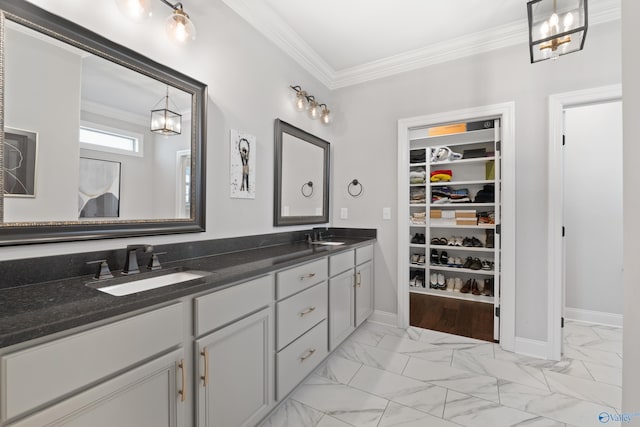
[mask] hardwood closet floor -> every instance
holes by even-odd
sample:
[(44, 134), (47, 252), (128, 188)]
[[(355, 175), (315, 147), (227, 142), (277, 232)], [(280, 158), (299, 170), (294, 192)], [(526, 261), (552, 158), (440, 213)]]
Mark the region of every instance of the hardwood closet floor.
[(493, 331), (494, 325), (493, 304), (489, 304), (462, 300), (452, 298), (410, 293), (410, 325), (417, 327), (493, 342)]

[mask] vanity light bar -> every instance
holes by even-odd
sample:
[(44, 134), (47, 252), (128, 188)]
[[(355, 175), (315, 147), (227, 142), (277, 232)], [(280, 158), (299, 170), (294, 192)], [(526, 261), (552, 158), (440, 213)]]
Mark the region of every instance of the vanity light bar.
[(331, 119), (330, 112), (327, 105), (323, 103), (319, 103), (314, 96), (309, 94), (298, 85), (290, 85), (289, 87), (296, 92), (295, 107), (298, 111), (304, 111), (306, 110), (310, 118), (314, 120), (320, 118), (321, 122), (326, 125), (330, 123)]

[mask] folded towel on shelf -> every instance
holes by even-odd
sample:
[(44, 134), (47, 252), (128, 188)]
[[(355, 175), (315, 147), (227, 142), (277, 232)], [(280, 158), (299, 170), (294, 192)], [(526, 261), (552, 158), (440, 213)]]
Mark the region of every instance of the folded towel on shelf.
[(451, 181), (452, 177), (452, 175), (444, 174), (432, 174), (429, 181), (434, 182), (447, 181)]

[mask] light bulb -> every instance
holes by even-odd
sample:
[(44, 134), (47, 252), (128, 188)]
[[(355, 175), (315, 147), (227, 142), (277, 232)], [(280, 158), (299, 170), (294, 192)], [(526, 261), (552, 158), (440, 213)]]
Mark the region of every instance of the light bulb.
[(549, 33), (549, 25), (547, 21), (544, 21), (540, 28), (541, 37), (544, 38), (548, 37)]
[(318, 105), (316, 101), (312, 99), (309, 104), (309, 108), (308, 113), (309, 117), (314, 120), (319, 118), (320, 114)]
[(149, 17), (152, 15), (151, 8), (151, 0), (116, 0), (116, 3), (121, 12), (126, 16), (134, 20), (141, 20)]
[(306, 92), (301, 90), (297, 92), (296, 96), (295, 109), (299, 111), (303, 111), (306, 109), (308, 101), (307, 100), (307, 94)]
[(568, 12), (565, 16), (563, 21), (564, 25), (564, 29), (565, 31), (570, 30), (574, 22), (574, 18), (572, 13), (570, 12)]
[(326, 125), (327, 124), (329, 124), (331, 120), (330, 114), (330, 110), (328, 110), (325, 106), (322, 110), (321, 115), (321, 122)]
[(559, 22), (559, 18), (557, 14), (554, 12), (549, 19), (549, 22), (550, 26), (557, 26)]
[(190, 39), (195, 41), (196, 35), (195, 27), (187, 14), (180, 9), (175, 9), (171, 15), (167, 19), (166, 30), (169, 37), (179, 42), (184, 43)]

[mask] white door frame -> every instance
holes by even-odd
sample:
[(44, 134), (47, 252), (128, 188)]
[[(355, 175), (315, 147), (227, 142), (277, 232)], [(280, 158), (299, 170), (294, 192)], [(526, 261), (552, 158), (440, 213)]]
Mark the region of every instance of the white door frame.
[(562, 348), (562, 334), (561, 321), (563, 315), (564, 255), (562, 232), (563, 222), (563, 183), (563, 169), (562, 142), (564, 131), (564, 120), (563, 113), (564, 109), (576, 106), (622, 100), (622, 86), (619, 84), (551, 95), (549, 99), (549, 134), (548, 157), (548, 276), (547, 284), (548, 306), (547, 358), (560, 361)]
[(410, 129), (438, 124), (499, 117), (501, 121), (502, 135), (501, 158), (501, 192), (502, 196), (501, 217), (501, 275), (500, 344), (505, 350), (514, 351), (515, 345), (515, 215), (515, 157), (515, 102), (498, 104), (402, 119), (398, 120), (398, 198), (397, 202), (398, 220), (397, 294), (398, 304), (398, 327), (405, 328), (409, 326), (409, 273), (407, 268), (403, 268), (409, 258), (409, 235), (408, 231), (409, 205), (409, 194), (407, 190), (409, 185), (409, 142), (408, 135)]

